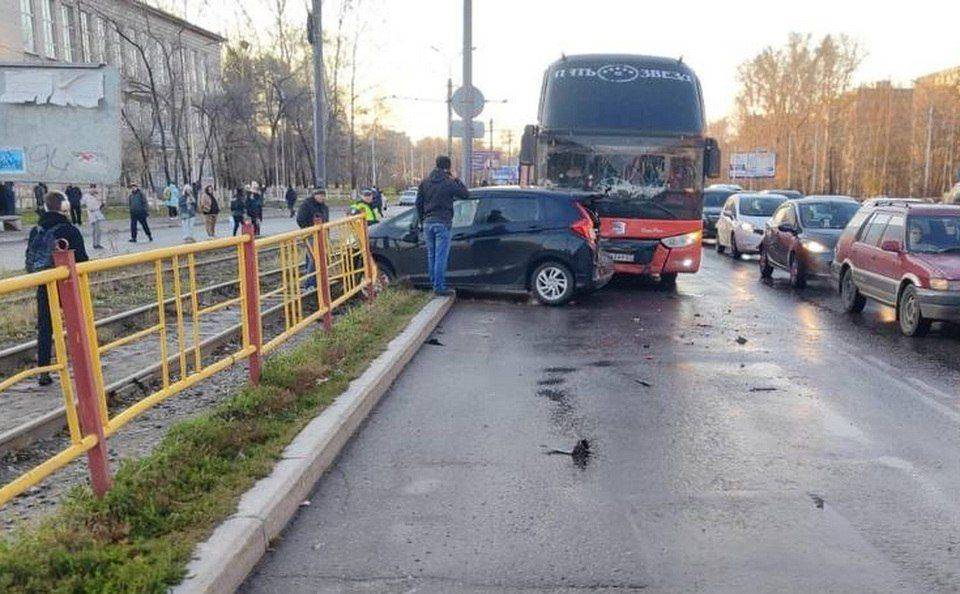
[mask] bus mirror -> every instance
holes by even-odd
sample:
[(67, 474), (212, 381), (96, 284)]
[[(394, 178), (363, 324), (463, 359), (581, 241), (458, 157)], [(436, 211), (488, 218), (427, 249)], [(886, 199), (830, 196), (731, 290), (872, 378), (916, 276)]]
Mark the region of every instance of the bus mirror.
[(521, 145), (519, 159), (520, 165), (534, 165), (536, 161), (536, 152), (537, 128), (534, 124), (525, 126), (523, 135), (521, 141)]
[(708, 178), (716, 178), (720, 177), (721, 163), (721, 152), (718, 144), (716, 140), (712, 138), (707, 138), (705, 146), (704, 165), (705, 176)]

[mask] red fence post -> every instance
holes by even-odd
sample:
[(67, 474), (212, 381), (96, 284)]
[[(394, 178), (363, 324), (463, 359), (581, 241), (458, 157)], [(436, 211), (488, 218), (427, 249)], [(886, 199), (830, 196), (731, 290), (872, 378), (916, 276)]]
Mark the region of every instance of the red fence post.
[(256, 386), (260, 380), (262, 364), (262, 334), (260, 304), (258, 262), (255, 246), (255, 229), (251, 223), (243, 223), (243, 234), (249, 239), (243, 245), (243, 251), (246, 291), (246, 302), (244, 314), (246, 318), (250, 345), (257, 349), (249, 356), (249, 372), (250, 382)]
[[(326, 231), (323, 225), (319, 226), (315, 237), (316, 247), (315, 254), (316, 260), (315, 264), (317, 285), (322, 297), (322, 302), (327, 309), (326, 313), (322, 317), (324, 329), (328, 331), (332, 329), (332, 309), (331, 305), (332, 301), (329, 280), (328, 262), (326, 250)], [(315, 224), (321, 222), (319, 218), (314, 220)]]
[[(93, 491), (98, 497), (102, 497), (110, 487), (112, 482), (109, 470), (106, 441), (97, 391), (97, 384), (88, 332), (88, 325), (85, 319), (79, 279), (73, 250), (57, 249), (53, 255), (55, 266), (66, 266), (70, 276), (57, 282), (59, 297), (64, 318), (68, 356), (71, 367), (82, 433), (86, 437), (92, 435), (97, 436), (97, 444), (86, 453)], [(52, 317), (60, 312), (50, 312)]]

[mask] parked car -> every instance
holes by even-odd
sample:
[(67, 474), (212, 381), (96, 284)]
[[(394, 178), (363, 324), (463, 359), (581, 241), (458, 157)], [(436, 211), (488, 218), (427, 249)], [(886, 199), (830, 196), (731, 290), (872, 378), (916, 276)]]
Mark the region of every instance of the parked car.
[(844, 309), (851, 313), (861, 312), (868, 298), (895, 308), (900, 330), (906, 336), (920, 336), (929, 331), (932, 322), (936, 320), (960, 320), (960, 206), (895, 202), (865, 209), (846, 227), (837, 244), (835, 260), (832, 269)]
[(414, 206), (416, 202), (417, 193), (417, 189), (407, 189), (400, 193), (398, 199), (397, 204), (401, 206)]
[(716, 237), (716, 225), (726, 200), (737, 191), (724, 186), (717, 186), (713, 185), (705, 189), (703, 193), (703, 212), (702, 216), (703, 228), (703, 237)]
[[(455, 202), (447, 283), (452, 288), (502, 292), (529, 292), (541, 302), (550, 305), (560, 305), (570, 300), (577, 292), (597, 289), (607, 283), (613, 275), (612, 261), (600, 252), (597, 245), (597, 229), (599, 221), (589, 207), (591, 196), (584, 193), (534, 188), (491, 188), (472, 189), (469, 199)], [(429, 286), (425, 246), (416, 211), (411, 209), (370, 228), (371, 252), (386, 279), (407, 279), (416, 286)]]
[(805, 197), (802, 191), (791, 189), (768, 189), (766, 190), (762, 190), (761, 193), (768, 194), (775, 194), (784, 196), (790, 199), (797, 199)]
[(764, 231), (764, 225), (774, 212), (787, 198), (771, 194), (749, 193), (735, 193), (727, 199), (716, 226), (716, 251), (723, 254), (729, 247), (732, 256), (738, 259), (742, 253), (757, 253)]
[(840, 236), (861, 206), (853, 199), (845, 196), (810, 196), (785, 202), (778, 208), (765, 228), (760, 247), (760, 273), (762, 278), (770, 278), (775, 267), (789, 272), (791, 285), (796, 288), (803, 288), (811, 277), (830, 277), (835, 247)]

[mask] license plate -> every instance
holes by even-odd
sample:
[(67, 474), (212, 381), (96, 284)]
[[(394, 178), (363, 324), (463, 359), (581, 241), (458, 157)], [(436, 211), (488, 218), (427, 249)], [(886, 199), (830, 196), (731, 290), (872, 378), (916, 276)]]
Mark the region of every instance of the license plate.
[(619, 253), (615, 253), (607, 252), (607, 254), (613, 261), (622, 262), (634, 262), (635, 258), (634, 254)]

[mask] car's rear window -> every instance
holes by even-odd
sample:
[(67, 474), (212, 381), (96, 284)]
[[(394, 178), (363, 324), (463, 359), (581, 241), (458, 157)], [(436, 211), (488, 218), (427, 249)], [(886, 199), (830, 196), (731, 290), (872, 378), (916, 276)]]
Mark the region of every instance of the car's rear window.
[(739, 214), (743, 216), (753, 216), (768, 217), (772, 215), (779, 205), (785, 201), (784, 197), (740, 197)]
[(704, 207), (709, 207), (718, 208), (722, 207), (725, 201), (735, 192), (729, 191), (719, 191), (713, 190), (713, 191), (704, 191)]

